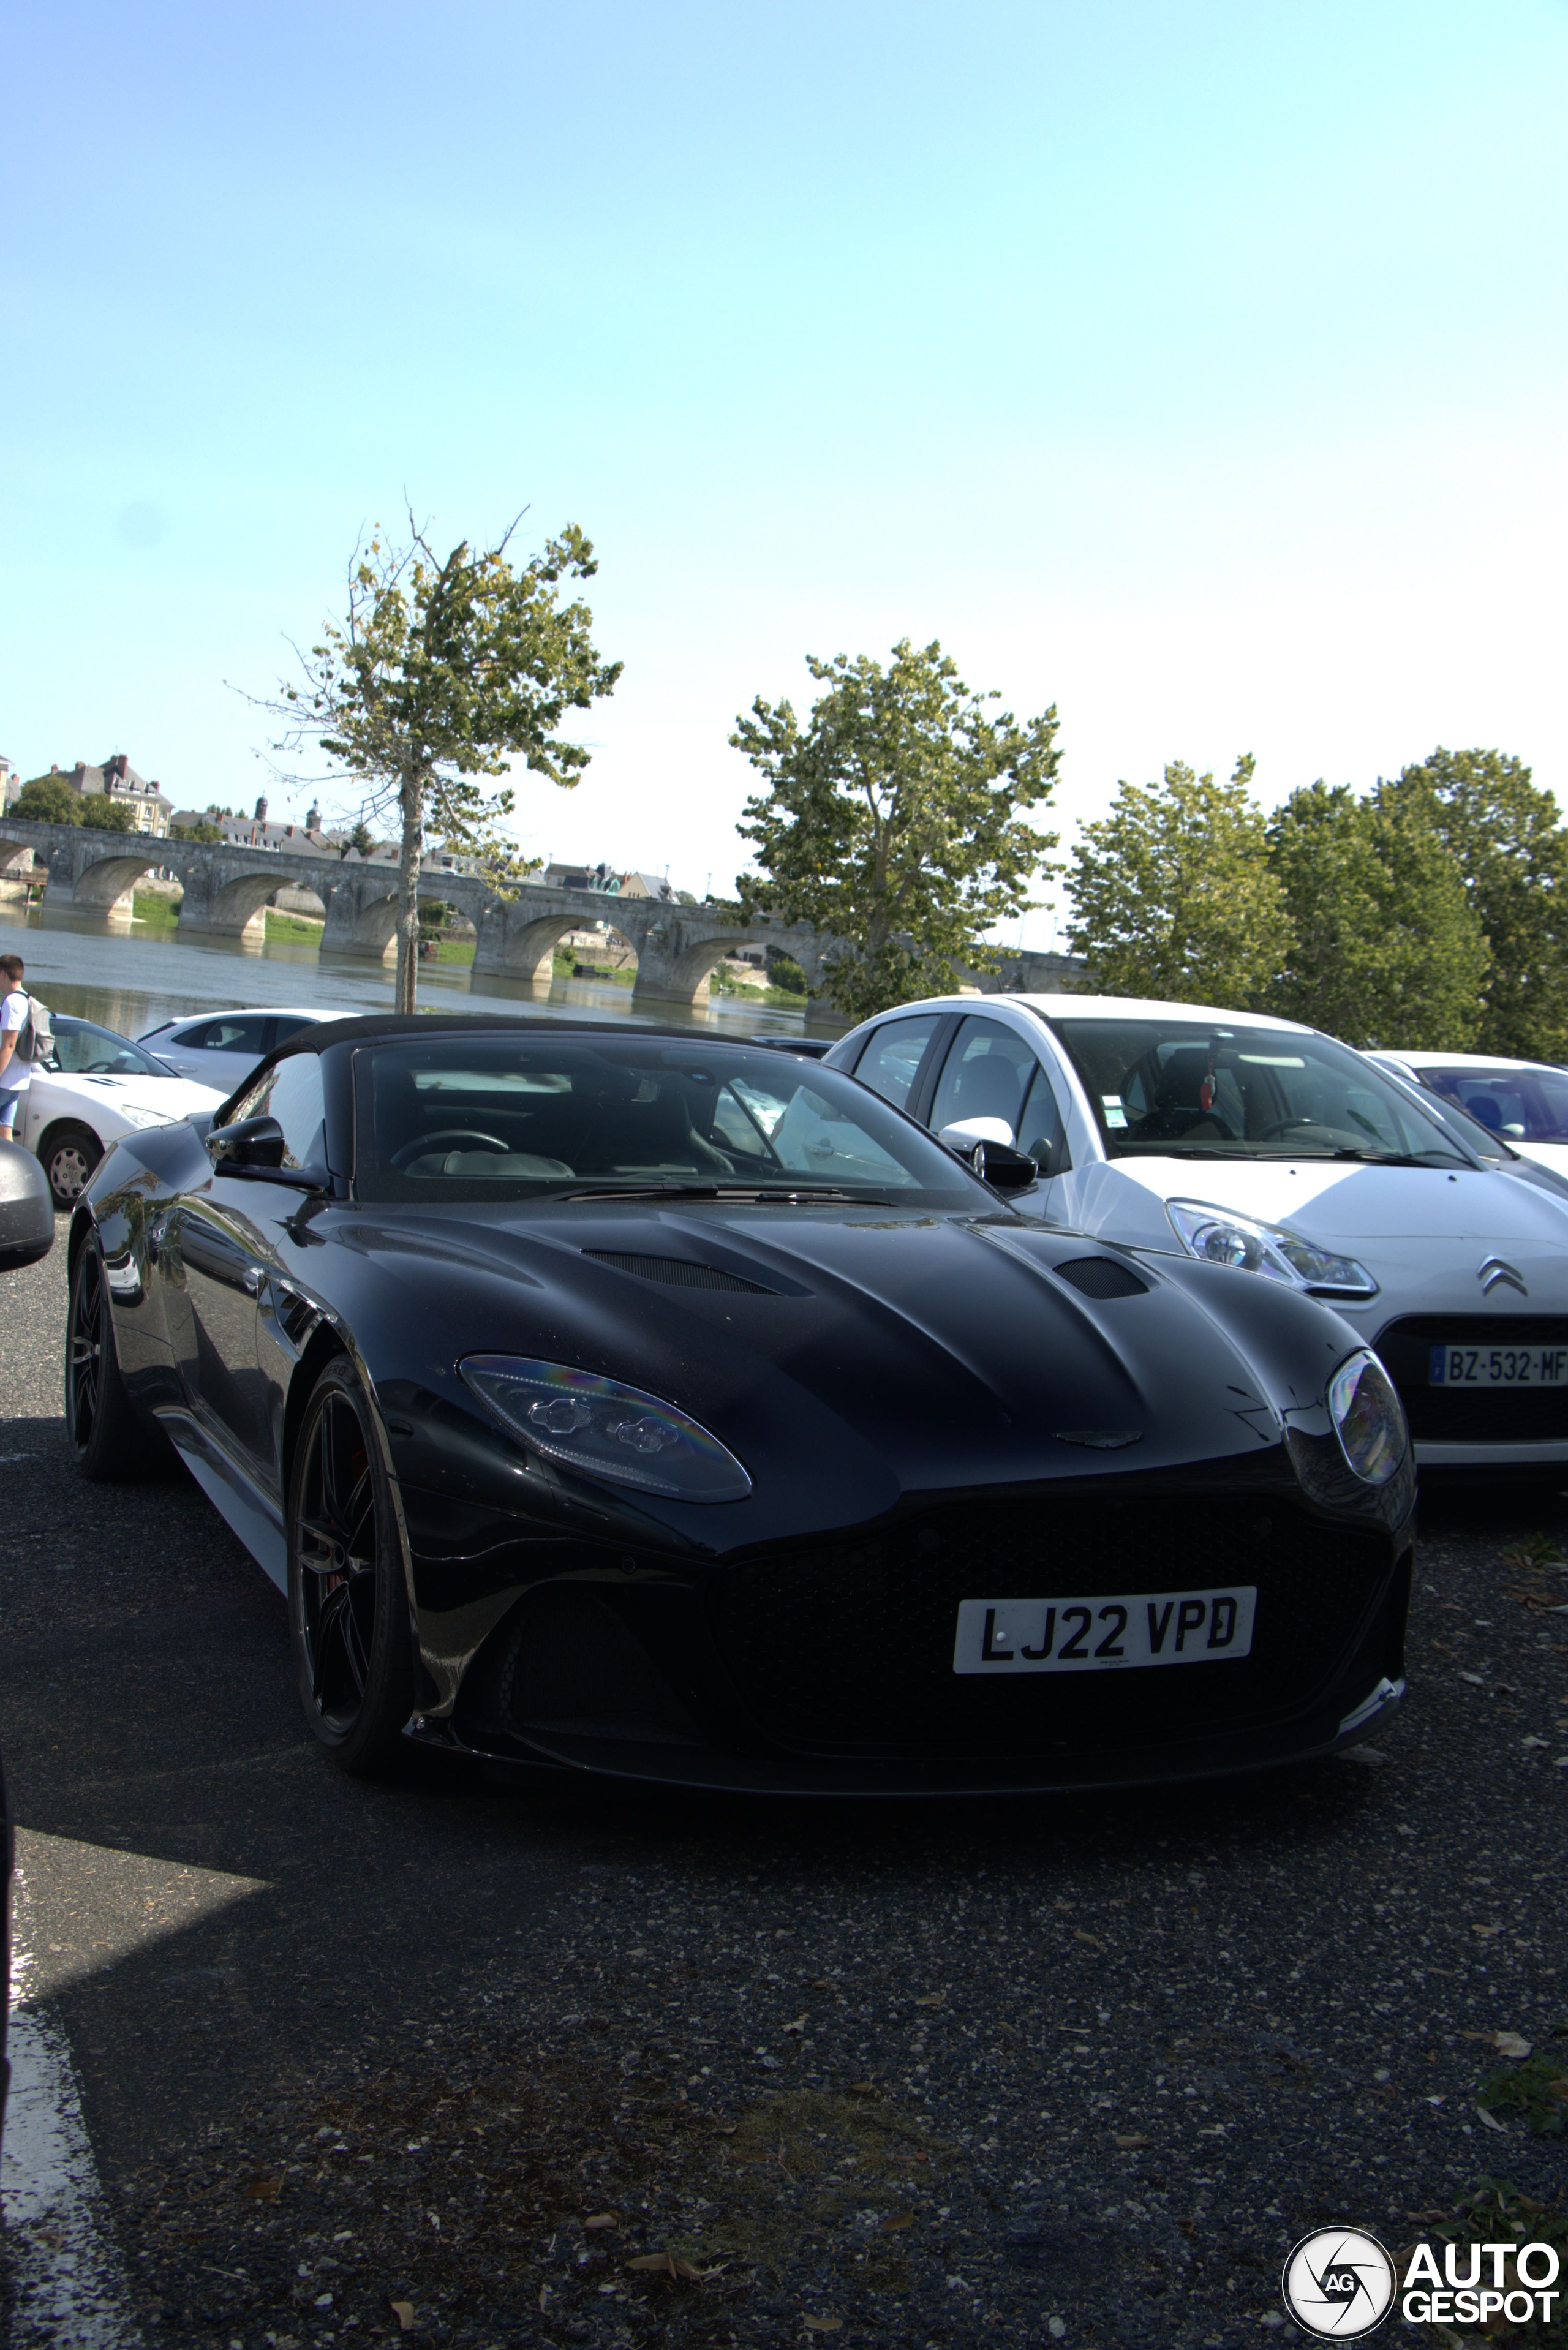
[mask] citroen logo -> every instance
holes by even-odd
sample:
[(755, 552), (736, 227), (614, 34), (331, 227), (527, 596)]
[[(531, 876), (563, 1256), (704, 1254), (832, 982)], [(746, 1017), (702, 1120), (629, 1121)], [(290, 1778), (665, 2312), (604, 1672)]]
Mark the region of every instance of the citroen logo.
[(1486, 1258), (1478, 1269), (1478, 1276), (1484, 1293), (1489, 1295), (1498, 1285), (1510, 1285), (1522, 1295), (1528, 1295), (1527, 1286), (1519, 1271), (1497, 1255)]

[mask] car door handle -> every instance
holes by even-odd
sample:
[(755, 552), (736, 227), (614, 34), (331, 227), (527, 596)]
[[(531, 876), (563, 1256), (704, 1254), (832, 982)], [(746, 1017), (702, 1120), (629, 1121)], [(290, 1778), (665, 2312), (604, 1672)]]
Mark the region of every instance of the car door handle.
[(258, 1295), (266, 1279), (266, 1269), (261, 1265), (252, 1264), (244, 1267), (242, 1277), (244, 1287), (254, 1295)]

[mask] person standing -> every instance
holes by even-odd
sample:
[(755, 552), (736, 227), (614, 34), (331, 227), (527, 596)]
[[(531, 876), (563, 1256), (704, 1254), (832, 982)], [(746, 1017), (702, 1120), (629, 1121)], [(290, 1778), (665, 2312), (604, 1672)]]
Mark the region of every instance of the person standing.
[(25, 966), (21, 958), (10, 953), (0, 956), (0, 978), (5, 982), (0, 996), (0, 1140), (10, 1141), (21, 1123), (31, 1076), (30, 1063), (16, 1059), (16, 1042), (28, 1016), (30, 1000), (23, 984)]

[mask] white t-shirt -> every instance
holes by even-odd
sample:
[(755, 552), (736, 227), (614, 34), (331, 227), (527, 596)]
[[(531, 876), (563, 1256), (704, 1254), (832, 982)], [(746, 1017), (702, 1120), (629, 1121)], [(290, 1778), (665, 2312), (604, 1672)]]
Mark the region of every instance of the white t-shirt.
[[(26, 992), (18, 986), (0, 1000), (0, 1040), (8, 1035), (15, 1035), (26, 1024), (30, 1008), (30, 1000)], [(14, 1052), (0, 1073), (0, 1093), (26, 1091), (30, 1086), (31, 1064), (18, 1060)]]

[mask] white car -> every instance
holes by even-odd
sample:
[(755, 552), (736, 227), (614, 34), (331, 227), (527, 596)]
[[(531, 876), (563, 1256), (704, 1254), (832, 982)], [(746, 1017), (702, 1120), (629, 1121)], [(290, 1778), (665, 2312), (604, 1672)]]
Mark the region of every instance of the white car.
[(1504, 1057), (1420, 1050), (1406, 1052), (1376, 1051), (1368, 1056), (1428, 1090), (1441, 1101), (1456, 1106), (1519, 1154), (1568, 1177), (1568, 1070), (1555, 1066)]
[(243, 1084), (264, 1056), (303, 1027), (346, 1017), (344, 1012), (299, 1007), (241, 1008), (171, 1020), (145, 1033), (139, 1041), (176, 1074), (216, 1088), (224, 1099)]
[(1324, 1299), (1376, 1348), (1402, 1394), (1421, 1465), (1449, 1470), (1568, 1468), (1568, 1197), (1492, 1167), (1466, 1142), (1463, 1125), (1358, 1053), (1307, 1027), (1267, 1016), (1186, 1004), (1077, 995), (947, 997), (901, 1006), (852, 1030), (826, 1056), (967, 1153), (981, 1144), (1012, 1144), (1040, 1162), (1040, 1183), (1014, 1202), (1107, 1241), (1234, 1265), (1238, 1279), (1270, 1278)]
[(108, 1147), (130, 1131), (210, 1115), (221, 1106), (224, 1094), (171, 1075), (164, 1066), (128, 1038), (83, 1019), (53, 1014), (54, 1051), (49, 1062), (33, 1066), (29, 1084), (21, 1097), (21, 1127), (14, 1138), (36, 1153), (44, 1168), (57, 1207), (70, 1210)]

